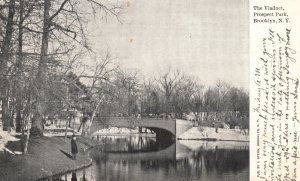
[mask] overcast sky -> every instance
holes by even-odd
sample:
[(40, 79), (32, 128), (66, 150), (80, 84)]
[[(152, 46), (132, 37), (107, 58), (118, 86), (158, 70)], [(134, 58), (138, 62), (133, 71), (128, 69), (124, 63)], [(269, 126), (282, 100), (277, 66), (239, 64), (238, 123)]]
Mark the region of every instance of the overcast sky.
[(248, 0), (141, 0), (128, 0), (125, 12), (121, 17), (123, 24), (108, 19), (106, 23), (98, 23), (97, 28), (94, 28), (91, 34), (93, 44), (100, 49), (108, 49), (118, 60), (123, 67), (140, 69), (144, 75), (155, 75), (171, 66), (175, 69), (177, 68), (186, 73), (197, 77), (205, 84), (212, 85), (216, 80), (221, 79), (234, 85), (248, 90), (249, 80), (248, 28)]

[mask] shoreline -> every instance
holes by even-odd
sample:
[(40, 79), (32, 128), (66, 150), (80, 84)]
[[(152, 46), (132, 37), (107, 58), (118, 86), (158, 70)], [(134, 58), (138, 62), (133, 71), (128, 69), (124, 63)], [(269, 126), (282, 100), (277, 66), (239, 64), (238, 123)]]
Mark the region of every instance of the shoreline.
[[(28, 150), (28, 154), (24, 155), (13, 155), (8, 153), (0, 152), (0, 176), (1, 180), (5, 181), (20, 180), (24, 181), (41, 180), (45, 180), (49, 178), (54, 178), (64, 174), (64, 173), (68, 173), (88, 167), (92, 165), (92, 159), (88, 157), (87, 150), (96, 144), (90, 141), (88, 145), (87, 143), (80, 140), (86, 139), (80, 136), (76, 137), (79, 138), (77, 142), (78, 150), (77, 159), (72, 161), (71, 157), (70, 150), (70, 141), (69, 137), (65, 143), (64, 139), (60, 137), (47, 137), (31, 138), (29, 144)], [(8, 148), (13, 151), (20, 151), (21, 147), (21, 141), (16, 141), (14, 142), (9, 142), (7, 145)]]
[(177, 138), (177, 140), (184, 140), (182, 141), (187, 140), (205, 141), (218, 142), (220, 141), (225, 142), (251, 142), (248, 140), (229, 140), (223, 139), (207, 138), (184, 138), (186, 139), (181, 138)]
[(92, 164), (92, 160), (91, 158), (91, 162), (87, 164), (76, 167), (78, 168), (67, 170), (69, 171), (63, 171), (60, 173), (59, 173), (52, 175), (41, 178), (39, 178), (35, 181), (42, 181), (51, 177), (54, 178), (60, 177), (61, 176), (65, 174), (67, 174), (78, 171), (79, 170), (87, 168), (91, 166)]
[(247, 133), (245, 131), (243, 135), (241, 131), (238, 131), (234, 129), (229, 129), (219, 128), (217, 132), (216, 132), (215, 128), (209, 127), (203, 127), (200, 131), (200, 128), (198, 127), (193, 127), (191, 128), (183, 133), (184, 134), (179, 135), (177, 139), (180, 140), (192, 140), (211, 141), (228, 141), (245, 142), (249, 142), (249, 133)]

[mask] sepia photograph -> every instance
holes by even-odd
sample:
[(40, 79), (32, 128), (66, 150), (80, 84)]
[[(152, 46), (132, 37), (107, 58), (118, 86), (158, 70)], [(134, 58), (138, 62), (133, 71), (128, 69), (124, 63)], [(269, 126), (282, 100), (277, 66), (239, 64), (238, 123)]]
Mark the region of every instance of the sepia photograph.
[(185, 181), (189, 180), (214, 181), (248, 181), (250, 172), (249, 101), (250, 68), (249, 47), (249, 0), (243, 0), (171, 0), (162, 1), (130, 0), (0, 0), (0, 181)]

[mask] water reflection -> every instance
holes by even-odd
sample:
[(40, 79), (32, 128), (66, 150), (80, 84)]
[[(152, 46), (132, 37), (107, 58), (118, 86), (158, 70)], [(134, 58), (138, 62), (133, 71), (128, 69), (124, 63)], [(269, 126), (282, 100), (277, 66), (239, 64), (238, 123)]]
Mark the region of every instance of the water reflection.
[(196, 176), (200, 178), (202, 174), (210, 175), (215, 174), (219, 176), (232, 172), (233, 175), (239, 172), (248, 168), (249, 166), (249, 150), (235, 150), (217, 149), (215, 150), (211, 150), (193, 151), (190, 157), (179, 160), (176, 161), (177, 171), (182, 175), (187, 174), (187, 176)]
[[(163, 149), (158, 148), (154, 138), (142, 137), (105, 137), (97, 139), (101, 142), (105, 144), (90, 151), (90, 157), (94, 160), (94, 164), (90, 167), (76, 172), (77, 176), (81, 180), (96, 181), (100, 180), (109, 181), (138, 181), (159, 180), (163, 181), (196, 180), (210, 180), (215, 181), (220, 180), (247, 181), (249, 176), (249, 151), (247, 143), (201, 142), (192, 142), (185, 141), (171, 145)], [(73, 174), (68, 174), (70, 180)], [(201, 146), (194, 146), (198, 144)]]
[[(94, 136), (96, 137), (92, 138), (96, 140), (103, 144), (97, 148), (99, 151), (99, 147), (102, 151), (109, 152), (132, 152), (130, 153), (136, 152), (140, 152), (155, 151), (159, 149), (155, 137), (134, 136)], [(164, 146), (168, 148), (169, 145)]]

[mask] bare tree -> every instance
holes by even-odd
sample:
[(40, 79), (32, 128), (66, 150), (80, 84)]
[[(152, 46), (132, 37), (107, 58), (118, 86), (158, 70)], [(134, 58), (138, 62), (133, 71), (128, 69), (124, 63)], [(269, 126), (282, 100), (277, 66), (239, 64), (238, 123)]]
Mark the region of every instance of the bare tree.
[(2, 107), (3, 130), (9, 130), (12, 125), (11, 119), (10, 119), (9, 115), (8, 100), (9, 102), (8, 95), (9, 83), (7, 75), (8, 75), (8, 69), (9, 55), (11, 46), (11, 42), (13, 33), (13, 23), (15, 11), (15, 0), (10, 0), (8, 6), (8, 13), (6, 25), (5, 29), (5, 33), (3, 42), (1, 46), (0, 67), (0, 91)]
[(164, 111), (166, 115), (166, 117), (169, 115), (172, 110), (171, 100), (176, 88), (179, 84), (183, 77), (183, 76), (178, 70), (174, 71), (172, 71), (169, 67), (168, 71), (159, 77), (158, 81), (165, 97), (164, 107)]
[[(110, 80), (111, 74), (112, 74), (116, 71), (117, 67), (114, 65), (113, 60), (114, 60), (109, 53), (106, 53), (105, 56), (99, 59), (95, 56), (95, 66), (89, 66), (88, 71), (85, 71), (78, 75), (78, 79), (84, 79), (87, 83), (86, 91), (84, 91), (84, 97), (87, 97), (86, 98), (83, 105), (85, 105), (82, 111), (86, 114), (90, 116), (90, 123), (91, 125), (94, 120), (96, 115), (99, 111), (100, 105), (107, 101), (107, 97), (111, 92), (105, 88), (109, 88), (110, 86), (114, 86), (114, 83)], [(85, 132), (85, 123), (82, 123), (83, 128), (83, 132)]]
[[(78, 43), (87, 49), (91, 50), (87, 42), (85, 27), (82, 23), (85, 23), (84, 17), (80, 15), (79, 11), (81, 7), (78, 7), (79, 1), (73, 2), (69, 0), (65, 0), (59, 4), (53, 4), (51, 9), (51, 0), (44, 0), (44, 7), (43, 11), (44, 13), (42, 34), (41, 53), (38, 66), (38, 71), (36, 77), (36, 86), (37, 106), (37, 110), (34, 116), (32, 128), (33, 135), (42, 135), (42, 121), (41, 117), (44, 110), (45, 99), (44, 101), (45, 94), (45, 88), (43, 83), (47, 77), (48, 67), (49, 61), (54, 60), (58, 60), (53, 55), (58, 55), (61, 53), (68, 53), (69, 49), (62, 52), (61, 51), (66, 44), (60, 40), (65, 40), (58, 35), (62, 35), (54, 32), (60, 32), (66, 37)], [(117, 7), (109, 8), (102, 4), (96, 1), (88, 1), (91, 5), (93, 9), (98, 8), (103, 9), (107, 14), (111, 13), (118, 18)], [(52, 51), (52, 55), (47, 52), (49, 51), (49, 42), (50, 38), (56, 41), (51, 45)], [(50, 16), (50, 12), (53, 8), (57, 7), (56, 11), (54, 11)], [(80, 39), (77, 39), (78, 35), (80, 35)], [(73, 22), (68, 20), (73, 19)], [(67, 17), (68, 21), (65, 21)], [(72, 22), (70, 23), (64, 23), (66, 22)]]
[(161, 112), (161, 105), (160, 101), (161, 101), (160, 93), (160, 89), (158, 85), (157, 86), (157, 81), (153, 78), (147, 78), (149, 79), (144, 79), (142, 86), (141, 101), (141, 106), (142, 114), (144, 114), (148, 116), (152, 115), (153, 116), (158, 116)]
[(225, 99), (226, 95), (228, 92), (230, 88), (229, 84), (223, 81), (219, 80), (217, 82), (216, 81), (215, 90), (218, 96), (216, 102), (217, 100), (216, 114), (217, 114), (222, 111), (224, 111), (226, 106)]
[(128, 70), (126, 71), (119, 71), (119, 78), (121, 85), (121, 87), (124, 91), (125, 89), (125, 93), (127, 96), (127, 108), (128, 112), (127, 113), (130, 117), (133, 111), (133, 107), (136, 105), (136, 97), (135, 99), (136, 93), (137, 93), (139, 88), (138, 73), (136, 70)]
[(204, 105), (204, 86), (202, 85), (197, 84), (193, 87), (195, 88), (192, 90), (191, 96), (189, 100), (189, 107), (191, 111), (192, 111), (194, 115), (196, 120), (202, 122), (202, 112), (206, 111), (205, 110)]

